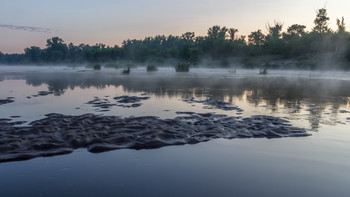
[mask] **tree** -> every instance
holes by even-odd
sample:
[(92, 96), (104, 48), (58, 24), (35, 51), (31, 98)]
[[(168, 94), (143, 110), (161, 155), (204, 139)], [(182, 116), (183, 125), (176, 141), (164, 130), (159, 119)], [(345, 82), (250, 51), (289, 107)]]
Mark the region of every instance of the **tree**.
[(56, 50), (58, 50), (63, 46), (61, 45), (65, 45), (63, 40), (61, 38), (57, 37), (52, 37), (51, 39), (47, 39), (47, 42), (46, 47), (49, 48)]
[(350, 43), (349, 43), (346, 48), (345, 53), (345, 58), (349, 63), (350, 61)]
[(317, 10), (316, 19), (314, 21), (315, 26), (314, 27), (312, 31), (317, 33), (322, 34), (329, 32), (330, 30), (328, 26), (329, 17), (327, 17), (327, 10), (324, 8)]
[(183, 45), (179, 52), (180, 58), (186, 61), (188, 61), (194, 63), (198, 61), (200, 56), (202, 52), (201, 48), (192, 44), (187, 44)]
[(283, 33), (283, 39), (285, 42), (285, 46), (286, 48), (284, 52), (284, 57), (294, 57), (299, 56), (306, 53), (309, 47), (309, 42), (308, 44), (307, 38), (309, 37), (307, 33), (305, 31), (306, 26), (297, 24), (294, 24), (287, 28), (287, 32)]
[(208, 29), (208, 33), (207, 34), (209, 39), (217, 40), (218, 39), (224, 40), (226, 38), (226, 34), (228, 30), (226, 27), (222, 27), (222, 28), (219, 26), (214, 26)]
[(229, 38), (232, 42), (233, 41), (235, 40), (235, 34), (240, 31), (237, 30), (239, 29), (231, 28), (228, 30)]
[(219, 60), (217, 59), (221, 59), (229, 54), (230, 52), (227, 48), (227, 44), (226, 35), (228, 30), (225, 26), (223, 27), (217, 26), (213, 26), (208, 29), (207, 37), (205, 37), (205, 39), (201, 46), (203, 47), (203, 51), (204, 51), (214, 59)]
[(48, 61), (60, 61), (65, 60), (68, 54), (68, 47), (61, 38), (57, 37), (52, 37), (52, 38), (47, 40), (46, 48), (43, 54)]
[(41, 59), (41, 49), (39, 47), (33, 46), (29, 48), (24, 49), (25, 53), (26, 58), (27, 58), (32, 62), (39, 62)]
[(336, 21), (338, 29), (337, 28), (337, 33), (344, 33), (346, 30), (344, 19), (344, 17), (342, 17), (342, 20), (338, 19)]
[(267, 25), (267, 29), (269, 33), (268, 32), (267, 38), (275, 39), (279, 39), (281, 37), (282, 27), (283, 29), (283, 24), (282, 24), (278, 22), (274, 22), (274, 26), (273, 26), (270, 24)]
[(294, 36), (300, 37), (305, 34), (305, 30), (306, 26), (297, 24), (295, 24), (291, 25), (291, 26), (287, 28), (287, 33), (286, 33), (282, 36), (296, 37)]
[(250, 45), (261, 46), (263, 45), (266, 39), (266, 37), (262, 32), (260, 29), (259, 30), (251, 33), (248, 37), (248, 42)]
[(181, 35), (182, 39), (186, 40), (187, 42), (194, 41), (195, 37), (195, 33), (193, 32), (187, 32)]
[(248, 35), (248, 43), (249, 55), (254, 56), (260, 55), (264, 52), (262, 47), (265, 45), (266, 41), (266, 37), (262, 32), (260, 29), (258, 30), (250, 33), (252, 34)]
[(275, 25), (272, 25), (268, 23), (267, 26), (268, 33), (266, 37), (266, 40), (264, 46), (265, 53), (277, 55), (285, 55), (286, 48), (285, 47), (285, 41), (281, 39), (282, 33), (283, 24), (275, 21), (274, 24)]
[(0, 50), (0, 63), (4, 63), (4, 56), (5, 56)]
[(71, 42), (68, 46), (60, 37), (54, 37), (47, 40), (46, 48), (42, 49), (34, 46), (25, 49), (24, 54), (2, 54), (0, 51), (0, 62), (5, 63), (19, 63), (38, 62), (45, 61), (49, 63), (55, 63), (64, 61), (77, 62), (82, 62), (89, 61), (94, 63), (99, 62), (115, 61), (119, 59), (143, 62), (146, 61), (154, 61), (161, 62), (166, 59), (178, 59), (183, 61), (196, 63), (203, 57), (223, 62), (227, 62), (228, 58), (236, 56), (243, 57), (263, 55), (272, 56), (275, 58), (294, 58), (306, 55), (313, 55), (319, 53), (333, 54), (339, 60), (350, 60), (350, 33), (346, 31), (344, 17), (337, 19), (337, 24), (338, 28), (334, 33), (328, 26), (329, 17), (327, 17), (327, 10), (323, 8), (316, 11), (315, 25), (310, 32), (306, 32), (306, 26), (297, 24), (294, 24), (287, 28), (286, 32), (282, 32), (283, 24), (279, 22), (270, 23), (266, 24), (267, 33), (265, 34), (260, 30), (254, 31), (248, 36), (237, 36), (238, 29), (222, 27), (217, 25), (210, 27), (205, 36), (196, 36), (194, 32), (187, 32), (179, 36), (170, 36), (159, 35), (142, 39), (134, 39), (124, 41), (121, 47), (117, 46), (111, 47), (104, 44), (89, 45), (81, 44), (76, 46)]
[(84, 48), (88, 45), (81, 44), (77, 46), (76, 47), (73, 43), (69, 43), (68, 46), (68, 59), (72, 62), (81, 62), (85, 60), (84, 57)]

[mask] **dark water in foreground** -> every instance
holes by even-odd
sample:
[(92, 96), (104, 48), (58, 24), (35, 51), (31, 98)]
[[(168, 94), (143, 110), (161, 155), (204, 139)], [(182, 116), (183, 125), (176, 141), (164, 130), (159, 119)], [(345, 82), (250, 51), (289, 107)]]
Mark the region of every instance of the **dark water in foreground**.
[[(233, 74), (224, 69), (220, 70), (199, 69), (186, 73), (176, 73), (171, 69), (164, 68), (155, 73), (146, 73), (145, 69), (140, 68), (132, 71), (131, 76), (122, 76), (118, 70), (109, 70), (80, 72), (81, 69), (45, 68), (38, 69), (30, 67), (25, 71), (21, 68), (10, 68), (2, 67), (0, 77), (0, 99), (14, 96), (14, 103), (0, 105), (0, 118), (8, 118), (12, 116), (22, 116), (12, 119), (31, 121), (43, 118), (45, 114), (53, 112), (74, 115), (89, 113), (124, 116), (125, 117), (151, 115), (167, 118), (177, 117), (176, 111), (213, 112), (234, 116), (269, 115), (281, 117), (290, 121), (296, 126), (308, 129), (312, 136), (300, 138), (262, 139), (239, 139), (229, 140), (219, 139), (194, 145), (173, 146), (152, 150), (119, 150), (96, 154), (89, 153), (84, 149), (80, 149), (69, 155), (33, 159), (28, 161), (0, 163), (0, 186), (1, 196), (229, 196), (349, 196), (350, 192), (350, 144), (349, 122), (350, 116), (350, 77), (349, 73), (294, 72), (272, 71), (266, 76), (257, 75), (257, 71), (243, 70)], [(109, 100), (113, 96), (130, 95), (139, 96), (143, 94), (152, 97), (135, 108), (111, 107), (108, 112), (84, 103), (93, 100), (95, 96)], [(208, 98), (226, 101), (244, 110), (243, 112), (205, 109), (202, 104), (190, 104), (182, 101), (192, 97), (203, 99)], [(51, 91), (54, 93), (44, 96), (34, 96), (40, 91)]]

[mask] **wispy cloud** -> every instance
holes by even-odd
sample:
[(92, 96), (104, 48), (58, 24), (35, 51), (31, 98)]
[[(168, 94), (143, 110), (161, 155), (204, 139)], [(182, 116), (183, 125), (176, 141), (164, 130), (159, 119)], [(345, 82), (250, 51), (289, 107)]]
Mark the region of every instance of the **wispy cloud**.
[(51, 33), (52, 29), (40, 27), (26, 26), (19, 26), (3, 24), (0, 24), (0, 28), (4, 28), (16, 30), (20, 30), (32, 32), (49, 33)]

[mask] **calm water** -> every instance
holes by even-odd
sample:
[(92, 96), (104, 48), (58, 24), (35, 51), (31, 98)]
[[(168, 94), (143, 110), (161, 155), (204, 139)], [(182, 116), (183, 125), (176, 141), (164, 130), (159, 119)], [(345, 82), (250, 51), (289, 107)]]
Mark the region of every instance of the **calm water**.
[[(132, 70), (131, 75), (120, 75), (121, 70), (107, 69), (92, 71), (84, 68), (46, 67), (0, 67), (0, 99), (14, 97), (15, 102), (0, 106), (0, 118), (19, 117), (12, 119), (30, 121), (43, 118), (45, 114), (53, 112), (74, 115), (89, 113), (124, 116), (140, 116), (151, 115), (167, 118), (177, 117), (176, 111), (214, 112), (232, 116), (271, 115), (288, 119), (293, 125), (308, 129), (312, 136), (303, 138), (265, 139), (243, 139), (225, 140), (221, 139), (195, 145), (175, 146), (152, 150), (120, 150), (97, 154), (88, 153), (85, 149), (80, 149), (69, 155), (33, 159), (28, 161), (0, 163), (0, 196), (234, 196), (350, 196), (350, 166), (350, 72), (270, 71), (267, 76), (258, 75), (258, 70), (239, 70), (234, 74), (225, 69), (192, 69), (190, 73), (177, 73), (171, 68), (160, 68), (158, 72), (148, 74), (143, 67)], [(112, 102), (114, 96), (129, 95), (145, 95), (152, 97), (137, 108), (125, 108), (114, 106), (104, 112), (86, 103), (97, 97)], [(191, 104), (182, 101), (192, 97), (203, 99), (208, 98), (230, 102), (244, 110), (242, 113), (215, 109), (205, 109), (201, 103)], [(39, 91), (53, 91), (52, 95), (34, 97)]]

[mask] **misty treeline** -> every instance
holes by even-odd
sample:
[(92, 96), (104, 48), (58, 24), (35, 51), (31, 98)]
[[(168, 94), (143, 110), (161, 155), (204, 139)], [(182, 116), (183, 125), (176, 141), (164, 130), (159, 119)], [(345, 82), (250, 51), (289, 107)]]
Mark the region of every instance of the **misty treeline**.
[(80, 63), (89, 62), (93, 63), (102, 62), (124, 61), (147, 62), (163, 62), (167, 60), (173, 60), (195, 64), (200, 62), (204, 59), (208, 59), (220, 62), (221, 65), (226, 66), (230, 64), (230, 60), (235, 59), (240, 59), (245, 67), (259, 66), (262, 61), (251, 61), (263, 56), (265, 60), (282, 59), (295, 59), (302, 63), (300, 67), (318, 67), (310, 59), (320, 58), (321, 59), (327, 57), (327, 60), (340, 63), (345, 68), (350, 68), (350, 34), (346, 29), (343, 17), (336, 20), (337, 29), (333, 30), (328, 26), (330, 18), (327, 15), (327, 10), (323, 8), (316, 11), (314, 22), (314, 26), (311, 31), (306, 31), (306, 26), (298, 24), (294, 24), (290, 26), (283, 32), (283, 23), (277, 22), (266, 25), (267, 34), (260, 29), (247, 36), (238, 36), (239, 29), (215, 26), (209, 28), (206, 36), (196, 36), (194, 32), (187, 32), (179, 36), (170, 36), (159, 35), (138, 40), (136, 39), (123, 41), (121, 46), (115, 45), (113, 48), (104, 44), (89, 45), (85, 44), (75, 45), (72, 43), (66, 44), (60, 37), (54, 37), (47, 40), (46, 48), (42, 49), (38, 47), (34, 46), (25, 49), (23, 54), (4, 54), (0, 52), (0, 63), (11, 64), (26, 64), (31, 63), (35, 64), (46, 63)]

